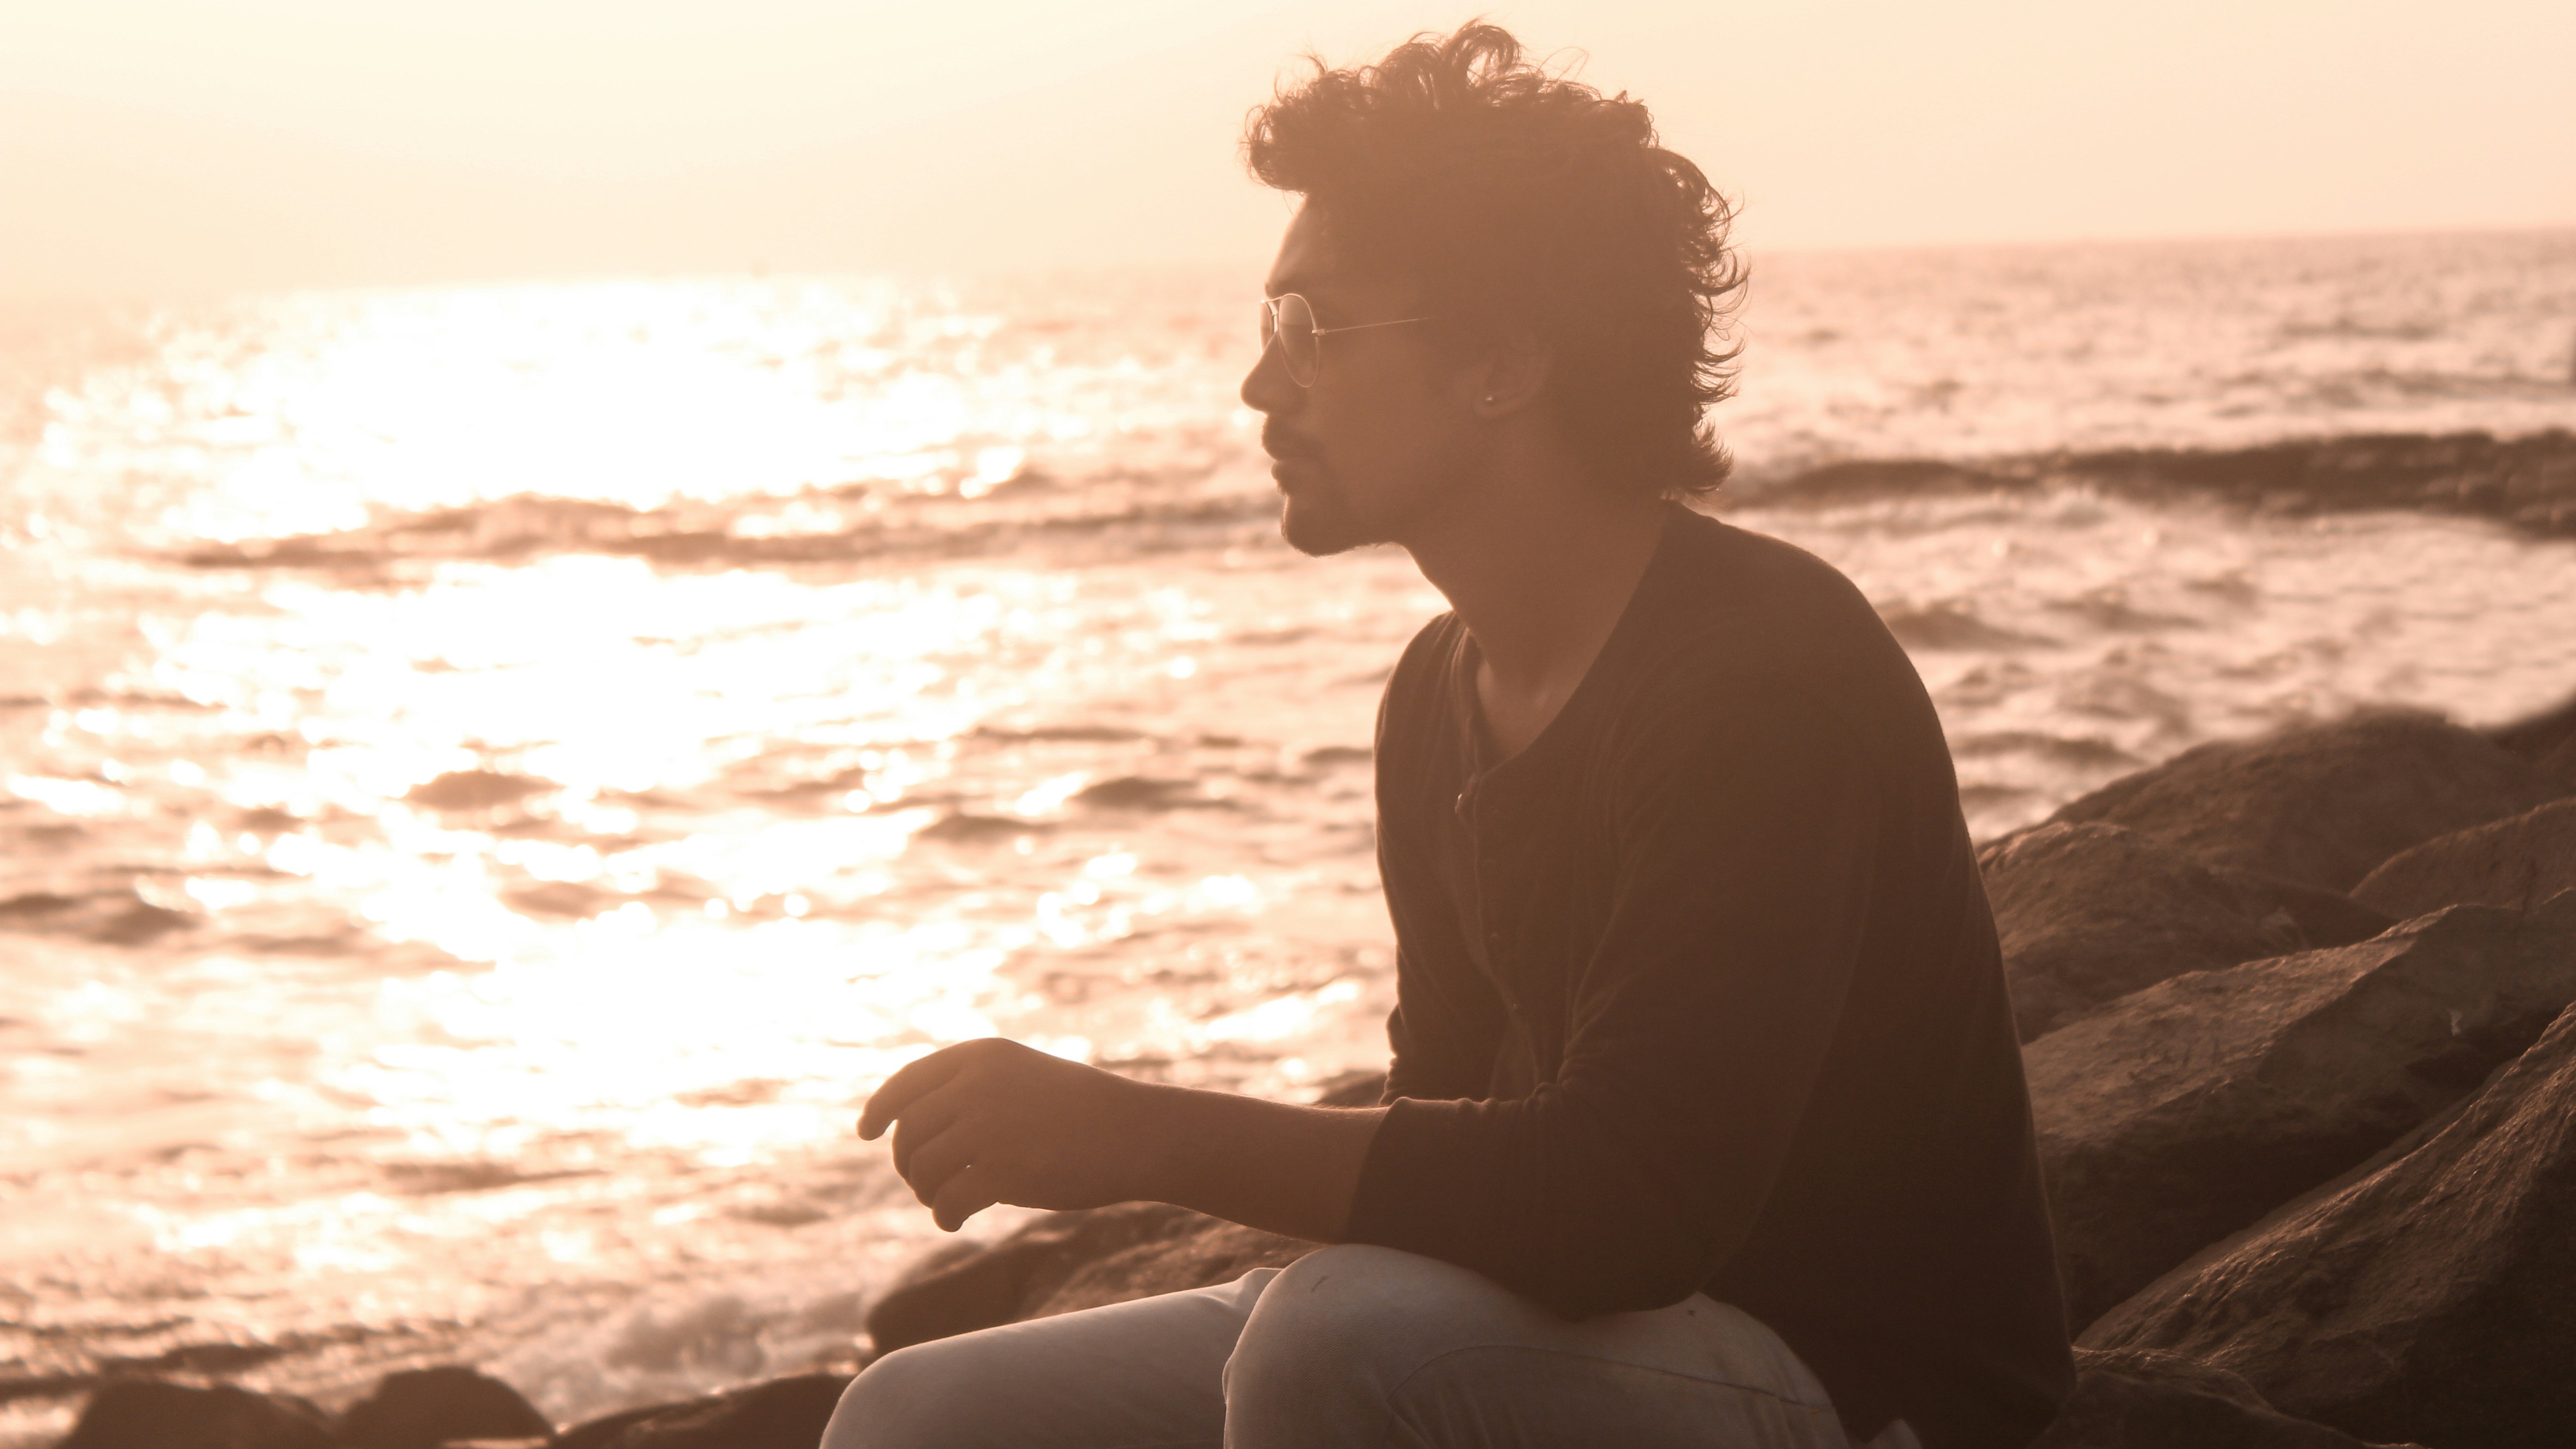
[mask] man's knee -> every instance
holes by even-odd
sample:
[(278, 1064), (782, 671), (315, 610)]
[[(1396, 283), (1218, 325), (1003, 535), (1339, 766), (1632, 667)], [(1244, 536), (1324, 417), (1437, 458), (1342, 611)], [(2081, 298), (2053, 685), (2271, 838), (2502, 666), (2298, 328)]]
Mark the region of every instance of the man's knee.
[(1469, 1270), (1398, 1250), (1364, 1245), (1345, 1245), (1316, 1250), (1284, 1271), (1263, 1292), (1226, 1367), (1229, 1404), (1261, 1399), (1285, 1405), (1339, 1392), (1381, 1393), (1464, 1334), (1474, 1334), (1512, 1305), (1507, 1291)]
[(926, 1449), (930, 1446), (957, 1444), (978, 1400), (977, 1384), (991, 1385), (973, 1345), (962, 1339), (946, 1339), (915, 1345), (878, 1358), (859, 1374), (845, 1390), (821, 1440), (821, 1449)]

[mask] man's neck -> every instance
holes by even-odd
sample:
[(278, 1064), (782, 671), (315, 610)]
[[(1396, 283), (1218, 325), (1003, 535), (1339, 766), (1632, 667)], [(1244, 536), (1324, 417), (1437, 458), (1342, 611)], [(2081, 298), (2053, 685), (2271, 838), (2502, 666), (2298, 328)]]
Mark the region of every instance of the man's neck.
[(1516, 753), (1555, 716), (1605, 644), (1655, 550), (1667, 514), (1659, 498), (1586, 485), (1571, 476), (1531, 467), (1506, 467), (1479, 489), (1478, 506), (1460, 511), (1406, 544), (1426, 578), (1445, 595), (1474, 638), (1482, 663), (1477, 684), (1489, 741), (1500, 757)]

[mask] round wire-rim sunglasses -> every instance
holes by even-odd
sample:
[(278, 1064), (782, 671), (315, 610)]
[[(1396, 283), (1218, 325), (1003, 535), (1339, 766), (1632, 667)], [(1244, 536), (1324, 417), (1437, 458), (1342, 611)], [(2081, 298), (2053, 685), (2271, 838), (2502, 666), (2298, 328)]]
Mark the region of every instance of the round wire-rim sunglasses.
[(1301, 387), (1312, 387), (1320, 373), (1320, 338), (1333, 334), (1433, 321), (1434, 317), (1422, 316), (1335, 327), (1316, 327), (1312, 306), (1300, 293), (1284, 293), (1261, 301), (1260, 331), (1265, 352), (1275, 345), (1291, 381)]

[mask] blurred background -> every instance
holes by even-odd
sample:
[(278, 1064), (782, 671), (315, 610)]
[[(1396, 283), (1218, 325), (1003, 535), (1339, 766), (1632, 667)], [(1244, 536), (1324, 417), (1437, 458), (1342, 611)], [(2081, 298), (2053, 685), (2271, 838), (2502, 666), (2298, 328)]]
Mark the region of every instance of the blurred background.
[(1232, 148), (1242, 115), (1300, 50), (1342, 62), (1479, 12), (1653, 105), (1667, 138), (1746, 202), (1743, 236), (1756, 250), (2557, 226), (2576, 220), (2562, 90), (2576, 19), (2545, 0), (2472, 0), (2436, 11), (2386, 0), (2187, 1), (2148, 7), (2050, 6), (2018, 0), (1704, 4), (1551, 0), (1490, 8), (1237, 0), (985, 0), (936, 7), (806, 0), (334, 4), (324, 0), (10, 0), (0, 11), (0, 294), (14, 298), (216, 295), (245, 290), (639, 273), (909, 271), (1187, 263), (1240, 269), (1274, 243), (1281, 201), (1244, 182)]
[[(102, 1372), (187, 1369), (331, 1399), (405, 1363), (479, 1361), (561, 1420), (849, 1357), (869, 1297), (938, 1235), (849, 1119), (888, 1070), (935, 1045), (997, 1031), (1135, 1075), (1293, 1097), (1381, 1061), (1392, 964), (1370, 842), (1370, 727), (1385, 669), (1440, 600), (1396, 553), (1304, 560), (1275, 540), (1275, 498), (1235, 384), (1256, 353), (1251, 304), (1288, 207), (1240, 173), (1239, 124), (1305, 48), (1347, 62), (1470, 11), (1371, 4), (380, 3), (0, 0), (0, 1444), (46, 1442)], [(1738, 198), (1753, 271), (1743, 392), (1717, 414), (1742, 463), (1728, 516), (1820, 551), (1870, 592), (1935, 690), (1981, 839), (2191, 744), (2389, 702), (2491, 724), (2576, 690), (2576, 159), (2563, 112), (2576, 9), (2550, 4), (1635, 4), (1490, 6), (1537, 51), (1653, 105), (1667, 139)]]

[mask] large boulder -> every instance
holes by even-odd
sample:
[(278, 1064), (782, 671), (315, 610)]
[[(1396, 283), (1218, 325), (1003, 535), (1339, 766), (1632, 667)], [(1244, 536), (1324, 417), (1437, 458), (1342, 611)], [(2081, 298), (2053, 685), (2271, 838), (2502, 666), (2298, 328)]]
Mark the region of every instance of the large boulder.
[(975, 1329), (1229, 1281), (1257, 1267), (1285, 1266), (1316, 1246), (1161, 1203), (1128, 1203), (1097, 1209), (1049, 1214), (990, 1246), (932, 1258), (870, 1308), (866, 1325), (877, 1353)]
[(2176, 975), (2369, 938), (2393, 922), (2332, 892), (2266, 880), (2244, 871), (2210, 867), (2127, 827), (2098, 823), (2054, 823), (2008, 837), (1984, 849), (1979, 859), (2001, 941), (2020, 1038), (2026, 1042), (2113, 999)]
[(2083, 1337), (2089, 1347), (2178, 1353), (2243, 1376), (2280, 1409), (2367, 1438), (2411, 1438), (2442, 1449), (2564, 1445), (2576, 1421), (2576, 1204), (2576, 1011), (2570, 1011), (2423, 1144), (2378, 1168), (2286, 1208), (2247, 1232), (2212, 1247), (2098, 1321)]
[(551, 1439), (555, 1426), (511, 1386), (465, 1366), (442, 1366), (387, 1375), (367, 1397), (351, 1405), (340, 1418), (337, 1437), (348, 1449), (431, 1449), (458, 1440)]
[(2488, 907), (2457, 907), (2358, 944), (2179, 976), (2131, 994), (2030, 1044), (2024, 1055), (2071, 1321), (2081, 1326), (2210, 1243), (2357, 1163), (2472, 1089), (2498, 1064), (2521, 1052), (2576, 994), (2576, 893), (2528, 914)]
[(2491, 731), (2491, 738), (2510, 752), (2534, 764), (2571, 788), (2576, 790), (2576, 695), (2547, 711)]
[(2060, 809), (2051, 821), (2125, 825), (2159, 843), (2208, 862), (2331, 891), (2348, 891), (2382, 861), (2427, 839), (2526, 811), (2576, 790), (2484, 735), (2421, 713), (2376, 711), (2252, 740), (2204, 743), (2160, 765), (2124, 777)]
[(2243, 1378), (2168, 1353), (2076, 1350), (2077, 1381), (2057, 1417), (2028, 1449), (2372, 1449), (2338, 1430), (2278, 1413)]
[(2576, 798), (2552, 802), (2533, 811), (2438, 837), (2405, 851), (2384, 862), (2353, 890), (2354, 900), (2393, 916), (2413, 917), (2458, 904), (2481, 904), (2526, 909), (2576, 885)]
[(230, 1385), (197, 1387), (157, 1380), (125, 1380), (106, 1383), (92, 1395), (75, 1426), (56, 1449), (332, 1449), (333, 1438), (322, 1412), (300, 1398), (255, 1392)]
[(841, 1374), (811, 1373), (758, 1383), (680, 1403), (627, 1411), (566, 1429), (553, 1449), (815, 1449), (851, 1376)]

